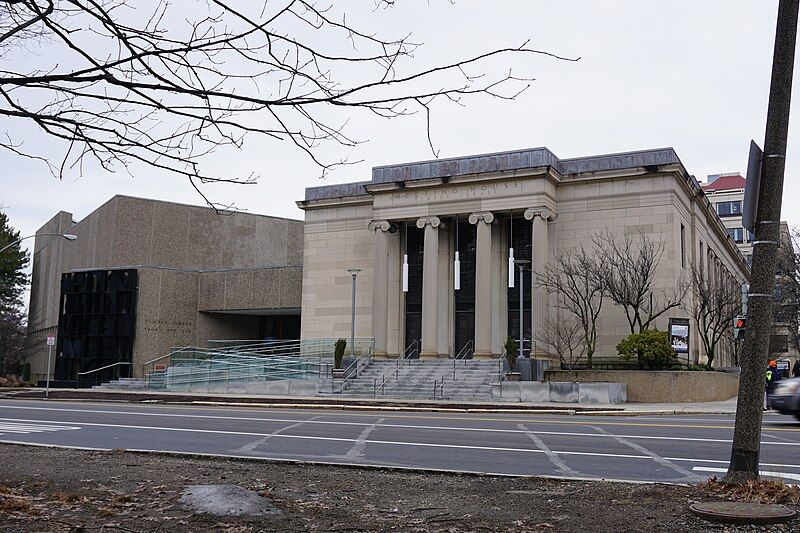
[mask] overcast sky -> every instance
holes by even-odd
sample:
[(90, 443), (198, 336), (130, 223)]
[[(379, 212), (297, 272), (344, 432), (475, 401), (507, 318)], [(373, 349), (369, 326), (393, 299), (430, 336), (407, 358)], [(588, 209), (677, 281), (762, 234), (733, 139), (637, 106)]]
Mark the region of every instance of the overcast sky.
[[(525, 0), (513, 1), (457, 0), (453, 6), (443, 0), (398, 2), (403, 5), (374, 15), (373, 31), (401, 35), (411, 30), (415, 40), (426, 44), (415, 54), (421, 64), (429, 65), (497, 47), (518, 45), (529, 38), (533, 47), (568, 56), (581, 56), (579, 63), (567, 63), (539, 57), (526, 57), (525, 73), (537, 77), (531, 88), (514, 102), (472, 97), (466, 108), (444, 105), (434, 109), (432, 135), (441, 158), (546, 145), (560, 158), (673, 146), (688, 170), (703, 181), (708, 173), (745, 172), (748, 143), (752, 137), (763, 145), (777, 0)], [(205, 190), (214, 199), (256, 213), (303, 218), (294, 201), (304, 198), (304, 187), (369, 179), (371, 166), (431, 158), (422, 116), (387, 121), (356, 116), (349, 133), (368, 142), (348, 151), (332, 146), (326, 149), (325, 156), (364, 161), (340, 170), (321, 182), (318, 169), (302, 154), (287, 145), (252, 142), (234, 156), (221, 157), (211, 163), (216, 172), (253, 170), (262, 176), (258, 185), (216, 185)], [(203, 201), (184, 180), (170, 176), (161, 176), (148, 169), (134, 169), (134, 175), (98, 173), (57, 181), (38, 164), (0, 151), (0, 203), (10, 215), (11, 223), (25, 235), (33, 233), (58, 210), (70, 211), (78, 221), (116, 193), (197, 204)], [(790, 128), (783, 218), (799, 226), (800, 133)], [(793, 126), (800, 113), (800, 100), (794, 101)]]

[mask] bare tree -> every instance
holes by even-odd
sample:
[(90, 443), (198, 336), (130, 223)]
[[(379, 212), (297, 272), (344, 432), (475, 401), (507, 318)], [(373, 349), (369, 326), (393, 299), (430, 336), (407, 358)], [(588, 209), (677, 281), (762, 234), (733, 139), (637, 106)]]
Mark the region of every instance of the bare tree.
[(649, 329), (653, 322), (668, 311), (681, 305), (688, 291), (688, 286), (683, 280), (677, 279), (675, 287), (667, 289), (658, 289), (654, 287), (656, 273), (664, 252), (663, 244), (640, 232), (637, 239), (630, 235), (616, 236), (608, 232), (593, 236), (593, 240), (600, 254), (598, 264), (605, 291), (614, 304), (623, 308), (632, 334)]
[[(465, 97), (478, 94), (499, 99), (513, 99), (528, 87), (533, 78), (515, 76), (510, 69), (495, 77), (483, 75), (489, 65), (508, 55), (536, 55), (565, 59), (525, 44), (492, 50), (454, 62), (415, 69), (412, 61), (420, 46), (407, 36), (394, 38), (376, 35), (367, 23), (352, 23), (338, 2), (320, 3), (310, 0), (267, 1), (234, 3), (227, 0), (199, 0), (192, 2), (101, 0), (9, 0), (0, 5), (0, 113), (5, 118), (0, 148), (43, 162), (54, 176), (61, 177), (71, 170), (82, 172), (85, 164), (97, 164), (108, 171), (134, 163), (187, 178), (201, 195), (198, 184), (212, 182), (252, 183), (258, 175), (222, 176), (202, 170), (201, 163), (211, 153), (229, 148), (240, 149), (247, 135), (290, 143), (313, 160), (324, 172), (348, 160), (326, 161), (318, 149), (326, 140), (347, 148), (361, 143), (344, 128), (357, 109), (387, 119), (422, 112), (427, 118), (429, 143), (431, 105), (439, 99), (462, 105)], [(56, 160), (40, 148), (42, 137), (56, 140), (63, 151)], [(37, 140), (23, 145), (21, 130), (33, 131)], [(394, 1), (375, 0), (374, 9), (390, 9)]]
[(776, 297), (773, 312), (773, 317), (774, 326), (785, 327), (788, 335), (788, 340), (796, 350), (800, 350), (800, 254), (797, 250), (800, 250), (800, 230), (794, 228), (789, 234), (781, 233), (781, 246), (779, 250), (778, 266), (776, 274)]
[[(542, 330), (535, 334), (536, 340), (540, 342), (546, 355), (559, 360), (562, 369), (574, 370), (583, 359), (587, 352), (584, 337), (584, 331), (580, 320), (574, 314), (566, 313), (565, 316), (547, 318), (544, 322)], [(587, 364), (591, 369), (591, 363)]]
[(717, 279), (709, 279), (707, 268), (692, 268), (691, 291), (690, 297), (683, 307), (689, 312), (697, 325), (698, 333), (707, 357), (706, 367), (711, 369), (719, 348), (723, 347), (726, 336), (731, 336), (734, 318), (741, 312), (741, 286), (731, 278), (721, 277)]
[[(549, 294), (554, 295), (555, 305), (576, 319), (581, 328), (581, 338), (587, 360), (587, 366), (591, 369), (593, 356), (597, 346), (597, 321), (602, 308), (605, 295), (603, 279), (599, 274), (599, 266), (596, 255), (597, 250), (587, 251), (582, 245), (578, 250), (564, 252), (557, 255), (555, 262), (549, 264), (544, 273), (536, 275), (534, 282), (545, 289)], [(556, 328), (551, 333), (557, 333), (554, 337), (560, 337), (567, 332)], [(562, 320), (571, 320), (563, 317)]]

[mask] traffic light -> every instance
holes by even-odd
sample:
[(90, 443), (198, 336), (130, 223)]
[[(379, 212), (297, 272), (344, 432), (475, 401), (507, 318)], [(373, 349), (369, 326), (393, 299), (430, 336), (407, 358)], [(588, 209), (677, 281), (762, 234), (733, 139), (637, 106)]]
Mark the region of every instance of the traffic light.
[(734, 336), (735, 340), (743, 340), (745, 335), (746, 321), (746, 317), (737, 317), (734, 321)]

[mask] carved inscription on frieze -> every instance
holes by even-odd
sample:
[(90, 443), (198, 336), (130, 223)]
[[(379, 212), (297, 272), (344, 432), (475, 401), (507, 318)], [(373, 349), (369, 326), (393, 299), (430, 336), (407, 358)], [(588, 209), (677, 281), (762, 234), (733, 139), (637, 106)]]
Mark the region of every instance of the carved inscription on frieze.
[(522, 193), (522, 180), (514, 180), (501, 183), (487, 183), (458, 185), (416, 190), (405, 190), (391, 193), (391, 203), (395, 205), (420, 204), (481, 198), (510, 196)]

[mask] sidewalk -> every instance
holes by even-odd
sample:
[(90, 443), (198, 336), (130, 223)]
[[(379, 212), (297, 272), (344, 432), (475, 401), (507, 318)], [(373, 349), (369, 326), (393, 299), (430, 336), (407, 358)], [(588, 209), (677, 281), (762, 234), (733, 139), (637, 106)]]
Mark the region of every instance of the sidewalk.
[[(609, 405), (603, 404), (479, 402), (436, 400), (415, 400), (348, 398), (336, 395), (307, 397), (291, 396), (240, 395), (204, 393), (182, 393), (158, 391), (109, 391), (61, 389), (50, 389), (50, 400), (101, 401), (136, 403), (151, 403), (245, 407), (295, 408), (378, 411), (410, 411), (492, 413), (523, 413), (631, 416), (690, 414), (736, 414), (736, 398), (720, 402), (690, 403), (630, 403)], [(9, 391), (0, 390), (0, 399), (44, 399), (44, 390), (35, 388)]]

